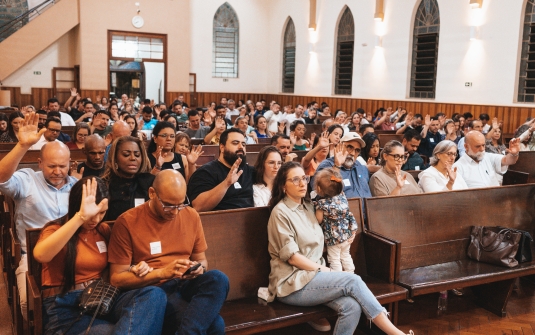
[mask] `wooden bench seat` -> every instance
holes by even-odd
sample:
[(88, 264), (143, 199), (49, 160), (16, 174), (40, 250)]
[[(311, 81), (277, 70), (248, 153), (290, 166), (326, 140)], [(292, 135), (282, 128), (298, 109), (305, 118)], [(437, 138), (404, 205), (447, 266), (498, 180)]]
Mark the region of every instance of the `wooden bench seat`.
[[(505, 316), (507, 303), (515, 278), (535, 274), (535, 262), (523, 263), (516, 267), (510, 268), (474, 261), (466, 256), (472, 226), (476, 225), (501, 226), (529, 231), (534, 237), (535, 229), (535, 184), (522, 185), (394, 197), (382, 197), (366, 199), (366, 204), (370, 234), (377, 234), (397, 244), (395, 279), (396, 283), (409, 289), (410, 297), (456, 288), (471, 287), (481, 305), (499, 316)], [(535, 249), (532, 243), (532, 251), (535, 256)], [(383, 210), (387, 208), (397, 210)]]

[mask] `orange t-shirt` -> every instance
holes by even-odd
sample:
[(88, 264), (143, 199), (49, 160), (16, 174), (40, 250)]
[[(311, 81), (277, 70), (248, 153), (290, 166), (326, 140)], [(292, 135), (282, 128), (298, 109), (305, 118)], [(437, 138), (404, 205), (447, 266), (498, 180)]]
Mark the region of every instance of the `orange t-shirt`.
[(311, 176), (315, 176), (314, 175), (319, 164), (319, 163), (316, 162), (315, 159), (312, 159), (308, 167), (306, 168), (305, 173), (307, 175), (313, 177)]
[(163, 221), (151, 212), (149, 205), (150, 201), (131, 209), (119, 216), (115, 222), (110, 240), (108, 259), (110, 263), (124, 265), (133, 265), (143, 261), (156, 269), (162, 268), (176, 259), (189, 259), (192, 254), (204, 252), (207, 248), (201, 221), (197, 212), (189, 206), (179, 212), (173, 221)]
[[(107, 245), (107, 238), (104, 236), (110, 236), (110, 227), (105, 223), (101, 223), (104, 235), (100, 234), (96, 229), (89, 231), (82, 229), (78, 236), (78, 241), (76, 246), (77, 254), (75, 262), (75, 283), (77, 284), (85, 282), (89, 280), (100, 278), (102, 273), (106, 268), (108, 264)], [(48, 263), (43, 263), (41, 277), (43, 286), (62, 286), (67, 248), (66, 246)], [(37, 243), (45, 239), (59, 229), (60, 225), (50, 225), (41, 232), (39, 239)]]

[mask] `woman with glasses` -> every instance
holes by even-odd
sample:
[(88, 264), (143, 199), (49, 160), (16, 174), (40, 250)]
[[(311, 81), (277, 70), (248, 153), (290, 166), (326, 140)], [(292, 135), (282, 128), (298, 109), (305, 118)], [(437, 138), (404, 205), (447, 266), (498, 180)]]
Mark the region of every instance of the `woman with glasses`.
[(196, 168), (195, 163), (200, 155), (202, 154), (202, 147), (193, 148), (187, 155), (182, 155), (174, 152), (175, 142), (175, 129), (172, 123), (163, 121), (157, 123), (152, 132), (152, 139), (148, 148), (148, 157), (152, 167), (151, 173), (155, 175), (159, 173), (161, 170), (172, 169), (180, 172), (186, 181), (187, 182), (195, 170)]
[(79, 122), (76, 126), (74, 130), (73, 137), (70, 141), (66, 143), (67, 147), (71, 150), (83, 149), (85, 145), (85, 142), (88, 136), (92, 134), (90, 128), (88, 124), (84, 122)]
[(254, 167), (255, 173), (255, 183), (253, 186), (253, 192), (254, 206), (256, 207), (267, 206), (271, 197), (273, 182), (283, 162), (281, 154), (277, 148), (273, 146), (268, 146), (261, 149), (259, 153)]
[(419, 174), (419, 180), (418, 185), (422, 188), (425, 193), (446, 191), (468, 189), (467, 185), (461, 175), (456, 173), (458, 169), (451, 166), (455, 163), (455, 161), (457, 154), (457, 146), (453, 141), (445, 140), (438, 143), (435, 147), (431, 158), (430, 159), (430, 167)]
[(109, 207), (105, 219), (106, 221), (113, 220), (126, 211), (138, 205), (142, 204), (149, 199), (148, 194), (149, 187), (152, 186), (155, 176), (150, 173), (151, 167), (149, 159), (147, 155), (144, 143), (138, 138), (130, 136), (124, 136), (115, 139), (109, 151), (105, 169), (102, 178), (107, 183), (110, 194)]
[[(301, 165), (295, 162), (288, 162), (283, 164), (274, 181), (272, 197), (269, 204), (271, 214), (268, 223), (268, 248), (271, 258), (271, 272), (269, 278), (269, 293), (268, 302), (276, 300), (290, 305), (305, 306), (313, 306), (323, 304), (337, 311), (339, 315), (332, 334), (353, 334), (356, 328), (362, 312), (385, 333), (400, 335), (404, 334), (391, 323), (386, 312), (359, 276), (351, 273), (331, 271), (327, 266), (323, 257), (324, 237), (322, 229), (317, 220), (313, 204), (306, 196), (309, 177), (305, 173)], [(319, 329), (326, 331), (330, 329), (329, 324), (318, 324), (318, 320), (313, 323)]]
[(402, 144), (398, 141), (393, 140), (386, 143), (380, 156), (381, 158), (380, 164), (382, 168), (373, 174), (369, 183), (370, 190), (373, 196), (401, 195), (416, 194), (422, 193), (422, 191), (412, 176), (408, 173), (401, 170), (402, 165), (403, 165), (408, 157)]

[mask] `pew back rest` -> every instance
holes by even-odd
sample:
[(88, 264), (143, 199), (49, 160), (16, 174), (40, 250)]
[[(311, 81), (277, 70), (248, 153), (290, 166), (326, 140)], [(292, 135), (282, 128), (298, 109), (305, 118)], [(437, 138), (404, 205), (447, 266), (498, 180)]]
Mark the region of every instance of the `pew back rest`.
[(36, 261), (33, 255), (33, 250), (39, 238), (42, 229), (39, 228), (26, 229), (27, 256), (28, 266), (28, 275), (33, 276), (37, 285), (40, 290), (41, 286), (41, 271), (42, 267), (40, 263)]
[(377, 135), (379, 139), (380, 147), (383, 148), (387, 142), (394, 140), (401, 142), (403, 138), (403, 134), (399, 134), (392, 133), (388, 134), (377, 134)]
[(535, 180), (535, 151), (523, 151), (519, 153), (520, 155), (518, 160), (515, 164), (510, 167), (516, 171), (529, 173), (528, 181), (534, 184)]
[(397, 256), (396, 271), (430, 265), (466, 259), (466, 252), (470, 239), (471, 227), (475, 225), (502, 226), (529, 231), (533, 235), (535, 231), (535, 184), (511, 186), (415, 195), (380, 197), (366, 199), (366, 206), (369, 230), (394, 240), (401, 244), (401, 249)]

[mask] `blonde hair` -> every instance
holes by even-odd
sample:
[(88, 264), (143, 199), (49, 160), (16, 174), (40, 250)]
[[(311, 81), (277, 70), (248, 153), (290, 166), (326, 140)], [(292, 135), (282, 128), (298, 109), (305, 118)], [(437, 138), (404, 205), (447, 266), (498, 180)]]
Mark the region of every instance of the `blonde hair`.
[(324, 196), (331, 198), (338, 195), (342, 193), (343, 187), (342, 177), (340, 173), (336, 169), (332, 168), (327, 168), (317, 172), (314, 178), (315, 180), (314, 185), (317, 191), (318, 186), (320, 187), (322, 192)]

